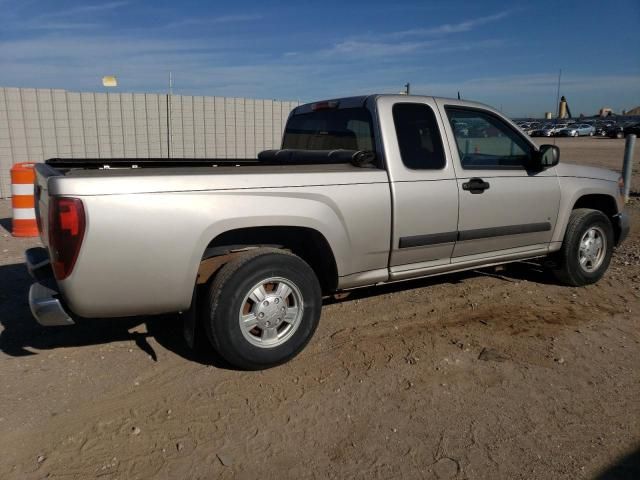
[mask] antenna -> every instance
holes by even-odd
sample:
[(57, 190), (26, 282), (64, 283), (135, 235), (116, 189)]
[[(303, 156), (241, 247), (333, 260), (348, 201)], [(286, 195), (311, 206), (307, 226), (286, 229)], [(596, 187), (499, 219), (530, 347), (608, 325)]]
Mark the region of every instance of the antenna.
[(557, 119), (560, 113), (559, 105), (560, 95), (561, 77), (562, 71), (560, 68), (558, 76), (557, 92), (556, 99), (556, 109), (557, 107), (556, 114), (557, 112), (556, 119)]
[(556, 117), (554, 125), (554, 140), (553, 144), (555, 145), (556, 144), (556, 140), (555, 129), (557, 127), (559, 115), (560, 115), (560, 95), (561, 79), (562, 69), (559, 69), (556, 100)]

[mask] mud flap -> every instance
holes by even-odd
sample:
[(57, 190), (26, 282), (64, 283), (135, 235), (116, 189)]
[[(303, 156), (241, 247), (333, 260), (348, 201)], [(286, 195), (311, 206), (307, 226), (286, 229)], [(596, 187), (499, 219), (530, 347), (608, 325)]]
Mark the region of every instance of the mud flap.
[(196, 345), (197, 310), (197, 287), (194, 286), (194, 288), (190, 307), (187, 311), (180, 313), (183, 320), (183, 334), (185, 341), (189, 347), (189, 348), (194, 349)]

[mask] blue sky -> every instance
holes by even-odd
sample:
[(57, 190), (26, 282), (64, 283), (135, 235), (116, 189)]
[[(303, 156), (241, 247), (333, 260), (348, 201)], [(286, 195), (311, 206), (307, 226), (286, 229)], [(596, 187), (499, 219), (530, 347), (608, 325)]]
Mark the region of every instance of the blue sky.
[(378, 92), (398, 92), (406, 82), (411, 82), (413, 93), (454, 96), (460, 91), (463, 97), (492, 104), (513, 116), (536, 115), (554, 109), (558, 69), (563, 70), (562, 94), (566, 95), (573, 113), (593, 114), (602, 105), (618, 110), (640, 106), (640, 1), (456, 1), (272, 1), (199, 1), (103, 0), (71, 1), (0, 0), (0, 86), (61, 87), (70, 90), (101, 91), (101, 76), (115, 73), (121, 85), (115, 91), (138, 92), (162, 92), (167, 90), (168, 71), (173, 71), (175, 82), (174, 93), (305, 100)]

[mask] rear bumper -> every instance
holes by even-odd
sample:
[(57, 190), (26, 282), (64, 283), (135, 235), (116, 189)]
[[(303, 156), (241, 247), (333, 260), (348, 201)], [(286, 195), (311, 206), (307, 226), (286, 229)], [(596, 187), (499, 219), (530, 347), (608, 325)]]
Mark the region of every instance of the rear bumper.
[(65, 309), (59, 298), (59, 294), (53, 275), (47, 251), (43, 248), (40, 247), (28, 249), (25, 253), (27, 268), (30, 274), (37, 282), (31, 285), (29, 292), (29, 305), (33, 316), (40, 325), (47, 326), (58, 326), (73, 325), (75, 322)]
[(624, 241), (628, 235), (630, 231), (630, 221), (628, 213), (623, 211), (623, 212), (615, 216), (614, 218), (616, 222), (617, 232), (618, 233), (616, 245), (620, 245)]

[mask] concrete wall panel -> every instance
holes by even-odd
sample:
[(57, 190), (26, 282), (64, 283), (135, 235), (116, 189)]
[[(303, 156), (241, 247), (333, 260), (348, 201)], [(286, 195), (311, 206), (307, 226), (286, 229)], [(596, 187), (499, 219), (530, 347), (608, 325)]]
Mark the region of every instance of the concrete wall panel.
[(10, 168), (15, 163), (29, 161), (39, 162), (53, 157), (74, 158), (110, 158), (115, 157), (138, 158), (150, 157), (197, 158), (252, 158), (264, 149), (279, 148), (284, 124), (290, 111), (298, 103), (236, 98), (189, 96), (139, 93), (71, 92), (60, 89), (0, 88), (0, 198), (10, 197)]

